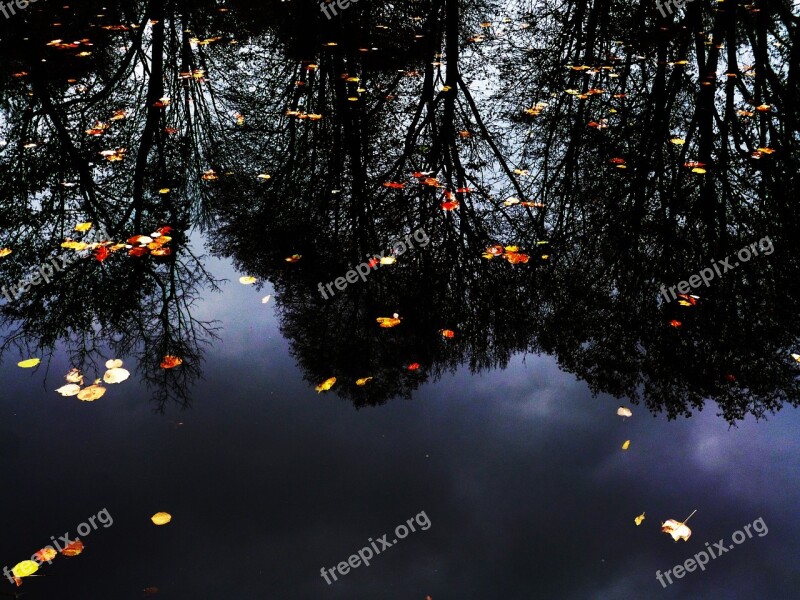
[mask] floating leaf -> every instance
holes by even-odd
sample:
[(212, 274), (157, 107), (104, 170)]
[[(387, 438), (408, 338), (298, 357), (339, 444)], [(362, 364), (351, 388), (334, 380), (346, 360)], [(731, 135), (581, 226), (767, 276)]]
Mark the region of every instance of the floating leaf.
[(262, 304), (267, 304), (271, 298), (271, 295), (268, 295), (263, 298), (262, 299)]
[(400, 324), (401, 320), (395, 317), (380, 317), (376, 319), (381, 328), (391, 328), (396, 326)]
[(157, 512), (151, 517), (151, 521), (158, 526), (162, 526), (168, 524), (172, 519), (171, 513), (163, 512)]
[(675, 328), (678, 328), (682, 326), (682, 322), (678, 320), (674, 319), (670, 321), (669, 320), (669, 325)]
[(670, 519), (663, 523), (662, 524), (662, 532), (671, 535), (674, 541), (681, 539), (687, 542), (691, 534), (691, 529), (684, 524), (673, 519)]
[(63, 549), (61, 551), (62, 554), (67, 557), (74, 557), (79, 555), (84, 551), (84, 546), (80, 539), (74, 541), (69, 544)]
[(622, 446), (622, 450), (626, 450), (629, 448), (630, 444), (630, 440), (626, 440), (623, 444)]
[(330, 390), (337, 381), (337, 377), (331, 377), (315, 387), (316, 391), (319, 393)]
[(52, 561), (57, 555), (57, 551), (52, 547), (48, 546), (40, 550), (34, 554), (36, 558), (40, 563)]
[(120, 383), (126, 380), (130, 377), (130, 372), (123, 368), (116, 367), (107, 370), (103, 377), (103, 381), (108, 384), (113, 384)]
[(92, 228), (92, 222), (83, 222), (85, 223), (80, 223), (75, 226), (75, 230), (81, 232), (85, 232)]
[(302, 255), (296, 254), (286, 258), (285, 261), (291, 263), (295, 263), (299, 261), (302, 257)]
[(81, 390), (81, 386), (73, 383), (74, 384), (67, 384), (55, 390), (56, 392), (65, 397), (69, 397), (74, 396), (79, 394)]
[(78, 369), (72, 368), (65, 377), (66, 381), (72, 383), (83, 384), (84, 378)]
[(12, 249), (11, 249), (7, 247), (5, 248), (0, 249), (0, 258), (4, 257), (12, 253)]
[(244, 285), (251, 285), (255, 283), (256, 283), (257, 279), (256, 277), (250, 276), (243, 276), (239, 278), (239, 282)]
[(356, 385), (359, 386), (363, 386), (370, 381), (373, 380), (373, 377), (367, 377), (365, 378), (361, 378), (356, 380)]
[(631, 417), (632, 415), (632, 411), (628, 408), (620, 406), (617, 410), (617, 415), (624, 417)]
[(106, 387), (96, 384), (94, 384), (87, 387), (80, 391), (77, 395), (78, 399), (82, 401), (89, 402), (95, 401), (104, 395), (106, 391)]
[(419, 369), (421, 365), (420, 364), (415, 362), (408, 365), (407, 369), (411, 371), (414, 371)]
[(32, 560), (26, 560), (19, 563), (12, 568), (11, 571), (15, 577), (23, 578), (31, 575), (35, 573), (39, 568), (39, 564)]
[(451, 339), (455, 337), (455, 332), (451, 330), (447, 329), (446, 329), (439, 330), (443, 337)]
[(160, 364), (161, 368), (168, 369), (174, 368), (182, 364), (183, 360), (176, 356), (170, 355), (166, 355)]
[(642, 514), (636, 517), (635, 518), (634, 520), (636, 525), (639, 526), (645, 519), (645, 513), (643, 512)]
[(380, 264), (383, 265), (390, 265), (396, 263), (396, 258), (392, 256), (388, 256), (386, 257), (382, 257), (380, 260)]
[(41, 358), (32, 358), (18, 362), (18, 366), (22, 368), (31, 368), (36, 366), (41, 363)]

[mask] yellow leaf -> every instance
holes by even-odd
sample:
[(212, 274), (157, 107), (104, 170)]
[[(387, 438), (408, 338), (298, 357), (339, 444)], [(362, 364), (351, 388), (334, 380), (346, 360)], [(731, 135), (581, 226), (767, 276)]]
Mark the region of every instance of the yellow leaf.
[(376, 319), (381, 328), (391, 328), (396, 326), (400, 324), (401, 320), (399, 318), (391, 317), (380, 317)]
[(251, 285), (255, 283), (256, 283), (257, 279), (255, 277), (249, 276), (242, 276), (244, 277), (240, 277), (239, 282), (244, 285)]
[(172, 519), (171, 513), (163, 512), (157, 512), (151, 517), (151, 521), (156, 525), (160, 526), (168, 524)]
[(622, 450), (626, 450), (629, 448), (630, 444), (630, 440), (626, 440), (623, 444), (622, 446)]
[(357, 379), (356, 384), (358, 386), (363, 386), (370, 381), (373, 380), (373, 377), (365, 377), (367, 378), (363, 378)]
[(39, 567), (38, 563), (32, 560), (26, 560), (19, 563), (12, 568), (12, 572), (14, 576), (20, 578), (27, 577), (38, 571)]
[(694, 167), (696, 168), (692, 168), (692, 172), (699, 174), (704, 174), (707, 172), (706, 169), (699, 167)]
[(681, 138), (674, 137), (669, 140), (672, 144), (677, 145), (683, 145), (685, 144), (685, 140)]
[(92, 223), (90, 222), (83, 222), (85, 223), (80, 223), (75, 226), (75, 230), (78, 231), (83, 232), (87, 231), (92, 227)]
[(88, 402), (92, 402), (101, 397), (105, 394), (106, 388), (100, 385), (94, 384), (85, 388), (77, 395), (79, 400)]
[(636, 517), (635, 518), (634, 520), (636, 525), (638, 526), (642, 523), (645, 518), (645, 513), (643, 512), (642, 514)]
[(11, 249), (6, 247), (7, 248), (4, 248), (0, 249), (0, 258), (4, 257), (12, 253), (12, 251)]
[(319, 393), (323, 391), (327, 391), (331, 389), (338, 379), (335, 377), (331, 377), (315, 387), (316, 391)]
[(798, 362), (800, 362), (800, 354), (791, 353), (791, 357)]
[(620, 406), (617, 410), (617, 415), (624, 417), (631, 417), (633, 412), (629, 409), (625, 407)]
[(18, 362), (18, 366), (22, 368), (31, 368), (36, 366), (41, 363), (41, 359), (37, 358), (32, 358)]
[(392, 256), (388, 256), (386, 257), (382, 257), (380, 260), (380, 264), (383, 265), (390, 265), (396, 263), (396, 258)]

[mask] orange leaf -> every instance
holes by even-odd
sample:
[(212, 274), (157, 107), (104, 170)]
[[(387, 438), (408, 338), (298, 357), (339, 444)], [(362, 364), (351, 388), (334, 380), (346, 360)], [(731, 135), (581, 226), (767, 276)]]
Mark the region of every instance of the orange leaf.
[(178, 366), (183, 363), (182, 359), (176, 356), (166, 355), (161, 362), (160, 367), (166, 369), (170, 369)]
[(63, 549), (61, 551), (62, 554), (67, 557), (72, 557), (80, 555), (84, 549), (84, 545), (79, 539), (74, 541), (69, 544)]

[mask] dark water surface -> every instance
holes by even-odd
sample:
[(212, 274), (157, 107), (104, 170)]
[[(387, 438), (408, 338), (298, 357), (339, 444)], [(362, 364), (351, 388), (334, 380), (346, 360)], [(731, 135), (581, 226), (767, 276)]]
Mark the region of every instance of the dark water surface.
[[(63, 536), (82, 539), (84, 552), (43, 564), (30, 576), (0, 578), (0, 598), (261, 598), (637, 600), (650, 598), (773, 600), (800, 598), (800, 438), (800, 263), (798, 257), (799, 8), (787, 2), (696, 2), (663, 17), (656, 5), (601, 1), (514, 3), (444, 0), (343, 4), (329, 21), (314, 2), (84, 2), (72, 7), (43, 0), (0, 17), (0, 462), (0, 563), (20, 576), (32, 554)], [(131, 376), (121, 383), (102, 383), (109, 359), (120, 359)], [(690, 518), (688, 540), (673, 541), (661, 524)], [(81, 372), (80, 396), (58, 394), (72, 368)], [(81, 401), (96, 378), (106, 393), (94, 401)], [(162, 510), (173, 517), (164, 527), (150, 522)]]

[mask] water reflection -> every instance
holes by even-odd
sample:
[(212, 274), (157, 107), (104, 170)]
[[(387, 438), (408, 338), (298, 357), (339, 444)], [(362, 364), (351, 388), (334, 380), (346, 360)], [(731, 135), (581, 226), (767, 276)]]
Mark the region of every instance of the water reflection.
[[(552, 3), (525, 13), (500, 4), (437, 0), (394, 7), (378, 3), (356, 3), (331, 22), (294, 3), (233, 3), (229, 9), (194, 3), (87, 3), (71, 8), (36, 6), (4, 23), (0, 48), (7, 59), (2, 74), (2, 245), (14, 251), (0, 261), (3, 282), (15, 282), (57, 253), (77, 222), (92, 221), (117, 241), (170, 225), (172, 254), (131, 258), (123, 250), (102, 261), (83, 259), (0, 309), (7, 335), (2, 348), (37, 356), (65, 344), (76, 367), (98, 362), (103, 346), (136, 359), (158, 402), (188, 402), (216, 324), (192, 317), (193, 302), (219, 284), (187, 242), (193, 227), (203, 229), (213, 253), (232, 258), (240, 271), (275, 284), (282, 329), (311, 386), (336, 376), (335, 392), (361, 406), (410, 395), (423, 382), (466, 363), (474, 371), (503, 367), (516, 352), (553, 352), (562, 367), (586, 380), (594, 391), (641, 398), (651, 410), (677, 417), (713, 398), (728, 421), (797, 403), (797, 265), (791, 246), (800, 224), (792, 206), (797, 190), (799, 60), (787, 35), (791, 14), (727, 2), (708, 13), (696, 2), (679, 22), (588, 3)], [(768, 235), (775, 250), (715, 279), (694, 304), (665, 303), (660, 291)], [(325, 300), (317, 288), (422, 227), (431, 240)], [(494, 245), (519, 247), (517, 261), (482, 256)], [(166, 371), (158, 366), (164, 355), (182, 356), (183, 368)], [(380, 329), (375, 319), (397, 313), (403, 321), (393, 329)], [(511, 9), (508, 20), (488, 18)]]

